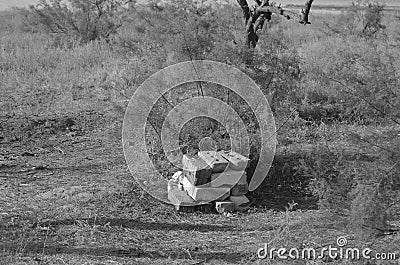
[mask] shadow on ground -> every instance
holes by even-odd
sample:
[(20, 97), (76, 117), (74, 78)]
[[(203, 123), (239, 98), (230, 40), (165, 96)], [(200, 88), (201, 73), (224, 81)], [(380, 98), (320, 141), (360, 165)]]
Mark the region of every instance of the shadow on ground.
[[(264, 181), (255, 191), (249, 193), (248, 196), (256, 208), (258, 207), (265, 208), (277, 211), (285, 211), (288, 204), (293, 202), (298, 203), (294, 209), (309, 210), (319, 209), (317, 208), (318, 199), (311, 195), (307, 192), (309, 180), (309, 177), (299, 170), (300, 161), (304, 158), (304, 154), (294, 153), (281, 155), (277, 154), (275, 157), (271, 167)], [(252, 160), (247, 171), (249, 177), (248, 181), (250, 181), (252, 175), (257, 165), (258, 160)]]
[[(16, 252), (20, 255), (24, 256), (37, 255), (57, 255), (62, 254), (85, 255), (99, 257), (123, 257), (130, 258), (173, 259), (219, 260), (231, 262), (237, 262), (246, 257), (250, 257), (250, 253), (232, 251), (232, 252), (213, 251), (203, 246), (190, 249), (185, 248), (169, 249), (164, 245), (160, 250), (155, 246), (148, 249), (144, 249), (138, 246), (129, 246), (129, 248), (101, 247), (75, 247), (62, 245), (53, 240), (47, 235), (46, 240), (37, 235), (36, 239), (24, 245), (22, 253), (20, 244), (18, 240), (11, 240), (8, 243), (4, 242), (0, 244), (0, 250), (5, 253)], [(31, 229), (39, 228), (47, 228), (53, 231), (58, 229), (59, 226), (78, 225), (78, 222), (83, 222), (88, 225), (108, 226), (138, 230), (138, 232), (145, 230), (160, 231), (187, 231), (191, 232), (195, 231), (204, 232), (216, 232), (237, 231), (236, 227), (228, 225), (217, 225), (181, 223), (153, 222), (148, 222), (135, 219), (91, 218), (77, 220), (69, 219), (49, 221), (34, 224)], [(5, 232), (12, 233), (9, 228)]]
[[(187, 223), (178, 223), (156, 222), (147, 222), (134, 219), (124, 219), (102, 218), (87, 218), (85, 219), (79, 219), (79, 221), (91, 226), (95, 225), (102, 226), (113, 226), (126, 228), (138, 230), (147, 230), (170, 231), (174, 231), (178, 230), (187, 231), (197, 231), (201, 232), (218, 231), (231, 231), (237, 229), (233, 226), (223, 225), (193, 224)], [(48, 221), (34, 224), (33, 227), (55, 227), (67, 225), (76, 225), (78, 220), (68, 219), (62, 220)]]
[[(233, 251), (229, 252), (212, 251), (202, 250), (177, 249), (169, 250), (144, 250), (140, 248), (130, 248), (124, 249), (109, 247), (86, 248), (82, 247), (70, 247), (55, 245), (49, 245), (44, 248), (42, 243), (32, 243), (27, 245), (24, 251), (24, 256), (28, 256), (33, 254), (46, 255), (56, 255), (69, 254), (83, 256), (106, 257), (140, 258), (161, 259), (189, 259), (207, 261), (215, 260), (222, 261), (233, 262), (233, 263), (251, 259), (254, 255), (253, 253), (237, 252)], [(15, 249), (16, 246), (8, 245), (0, 245), (0, 249)]]

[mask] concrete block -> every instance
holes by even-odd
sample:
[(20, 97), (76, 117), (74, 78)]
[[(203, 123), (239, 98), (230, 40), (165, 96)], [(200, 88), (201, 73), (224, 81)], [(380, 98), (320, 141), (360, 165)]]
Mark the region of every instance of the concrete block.
[(193, 200), (198, 201), (208, 201), (223, 200), (228, 198), (230, 194), (230, 187), (228, 186), (216, 187), (212, 187), (208, 184), (200, 186), (195, 186), (185, 177), (183, 177), (182, 182), (181, 182), (183, 186), (184, 189)]
[(174, 205), (176, 210), (182, 212), (193, 212), (198, 211), (207, 212), (211, 212), (213, 208), (213, 204), (211, 203), (207, 203), (197, 202), (194, 200), (188, 195), (186, 191), (182, 191), (178, 189), (178, 184), (177, 184), (173, 182), (169, 182), (168, 185), (168, 198), (173, 205)]
[(219, 201), (215, 202), (215, 208), (218, 213), (231, 212), (235, 210), (235, 204), (231, 201)]
[(182, 171), (178, 171), (171, 177), (171, 181), (178, 183), (181, 177), (181, 176), (183, 173)]
[(198, 211), (206, 213), (212, 213), (214, 208), (213, 205), (213, 203), (209, 202), (209, 203), (198, 205), (197, 205), (195, 210)]
[(245, 195), (247, 194), (249, 190), (248, 184), (247, 182), (245, 183), (239, 183), (234, 186), (233, 187), (231, 190), (231, 196), (236, 196)]
[(210, 182), (211, 178), (212, 170), (210, 166), (202, 159), (199, 157), (191, 156), (187, 155), (183, 155), (182, 162), (184, 173), (184, 174), (194, 186), (197, 186), (205, 184)]
[(219, 187), (225, 185), (232, 187), (237, 184), (240, 183), (242, 184), (247, 183), (247, 176), (245, 172), (237, 171), (230, 169), (222, 173), (216, 173), (212, 174), (211, 179), (211, 183), (209, 184), (213, 187)]
[(173, 188), (178, 186), (178, 183), (176, 183), (173, 181), (169, 180), (168, 183), (167, 188), (168, 194)]
[(175, 210), (179, 212), (182, 212), (191, 213), (195, 212), (196, 208), (196, 206), (187, 206), (179, 205), (175, 205)]
[(175, 206), (176, 211), (183, 212), (192, 213), (197, 211), (207, 213), (212, 213), (214, 208), (212, 203), (208, 203), (204, 204), (196, 205), (192, 206), (188, 206), (176, 205)]
[(229, 167), (234, 170), (244, 170), (247, 166), (249, 159), (233, 151), (219, 151), (219, 152), (223, 158), (224, 157), (229, 163)]
[(229, 164), (227, 160), (221, 156), (221, 154), (215, 151), (200, 151), (199, 153), (198, 151), (198, 156), (201, 158), (212, 168), (212, 172), (215, 173), (223, 172), (228, 165)]
[(231, 201), (235, 204), (235, 210), (241, 210), (244, 204), (246, 204), (250, 202), (246, 196), (244, 195), (240, 195), (242, 196), (230, 196), (229, 199)]
[(206, 213), (211, 213), (213, 210), (213, 204), (211, 203), (205, 203), (207, 204), (203, 204), (191, 206), (184, 206), (180, 205), (180, 206), (175, 205), (175, 209), (180, 212), (185, 212), (192, 213), (198, 211)]
[(176, 205), (187, 206), (192, 206), (196, 204), (196, 203), (185, 191), (179, 190), (178, 185), (178, 184), (171, 182), (169, 182), (168, 185), (168, 198), (172, 204)]
[(171, 187), (177, 184), (178, 185), (178, 189), (183, 190), (183, 187), (179, 187), (182, 185), (179, 184), (180, 182), (181, 177), (183, 173), (182, 171), (179, 171), (175, 173), (171, 178), (171, 179), (168, 180), (168, 191), (170, 191)]

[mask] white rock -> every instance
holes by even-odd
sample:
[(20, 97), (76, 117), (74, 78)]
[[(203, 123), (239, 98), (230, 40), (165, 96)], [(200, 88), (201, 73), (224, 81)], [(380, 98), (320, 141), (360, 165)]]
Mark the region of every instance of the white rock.
[(249, 159), (240, 154), (237, 153), (233, 151), (220, 151), (221, 156), (227, 160), (228, 160), (229, 164), (229, 167), (234, 170), (244, 170), (247, 166)]
[(183, 173), (182, 171), (177, 171), (171, 178), (170, 180), (173, 182), (177, 183), (179, 182), (181, 177)]

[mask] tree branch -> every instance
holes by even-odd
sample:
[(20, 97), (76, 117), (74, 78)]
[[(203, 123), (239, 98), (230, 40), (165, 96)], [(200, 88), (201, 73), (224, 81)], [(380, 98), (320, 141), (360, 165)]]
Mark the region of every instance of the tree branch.
[(254, 29), (257, 33), (258, 30), (262, 30), (263, 27), (266, 20), (268, 20), (269, 21), (271, 17), (269, 16), (268, 18), (266, 14), (261, 14), (254, 24)]
[(284, 17), (289, 20), (293, 17), (297, 17), (297, 18), (301, 24), (302, 22), (303, 16), (300, 14), (290, 11), (284, 9), (280, 7), (270, 6), (264, 6), (257, 8), (257, 11), (262, 14), (266, 14), (271, 13), (280, 15)]
[(246, 34), (246, 46), (249, 48), (255, 48), (260, 37), (257, 35), (257, 31), (262, 29), (266, 21), (270, 21), (272, 14), (277, 14), (283, 16), (288, 20), (293, 17), (297, 18), (298, 22), (305, 25), (310, 24), (309, 19), (309, 15), (313, 1), (314, 0), (306, 0), (304, 7), (301, 11), (301, 13), (298, 13), (283, 9), (279, 6), (275, 6), (269, 3), (269, 0), (255, 0), (256, 6), (254, 9), (250, 10), (247, 0), (237, 0), (237, 2), (241, 8), (243, 13), (243, 17), (245, 22)]
[(247, 2), (247, 0), (237, 0), (237, 2), (241, 8), (243, 13), (243, 17), (245, 21), (245, 23), (246, 25), (249, 20), (251, 15), (250, 13), (250, 9), (249, 6)]

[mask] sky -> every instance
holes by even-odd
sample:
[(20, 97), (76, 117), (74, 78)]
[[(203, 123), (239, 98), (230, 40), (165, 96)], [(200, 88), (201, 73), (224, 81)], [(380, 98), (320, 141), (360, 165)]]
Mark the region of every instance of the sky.
[[(0, 10), (3, 10), (13, 6), (17, 6), (22, 7), (27, 6), (31, 4), (36, 4), (38, 0), (0, 0)], [(317, 5), (333, 5), (331, 4), (340, 5), (346, 5), (350, 4), (353, 0), (314, 0), (314, 4)], [(281, 3), (282, 5), (289, 4), (304, 4), (306, 0), (276, 0), (273, 2)], [(379, 0), (379, 2), (382, 2), (390, 6), (400, 6), (400, 0)]]
[(38, 2), (35, 0), (0, 0), (0, 10), (3, 10), (8, 8), (14, 6), (22, 7), (27, 6), (31, 4), (35, 4)]

